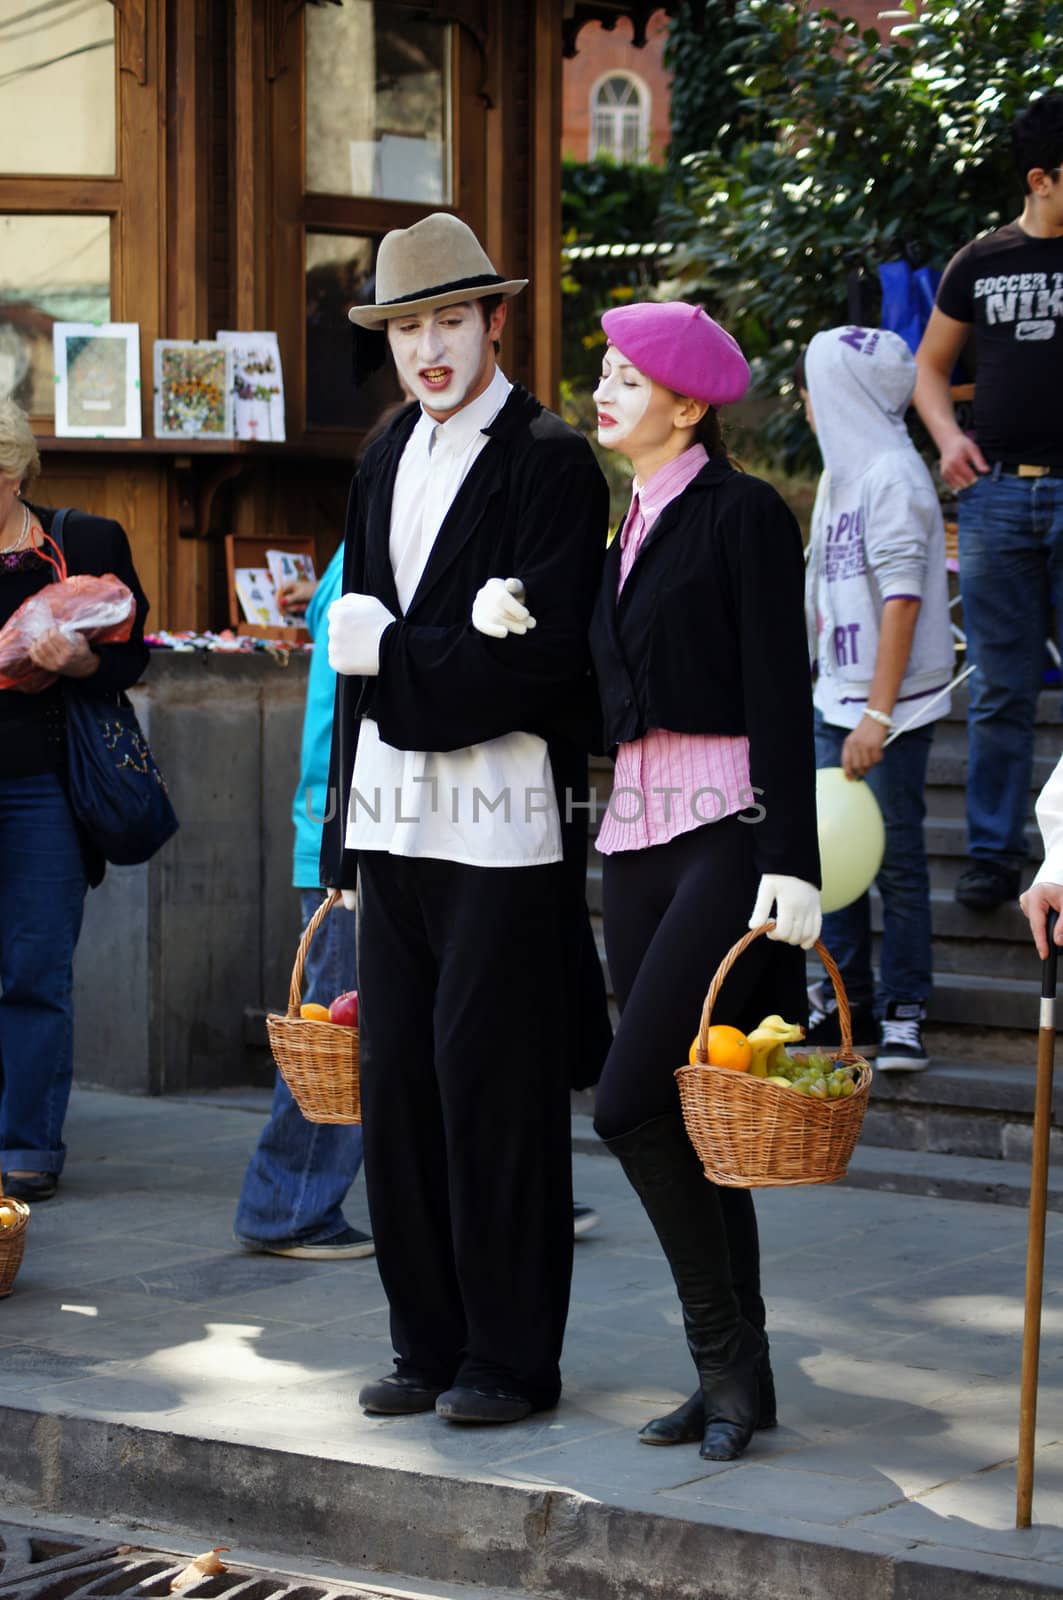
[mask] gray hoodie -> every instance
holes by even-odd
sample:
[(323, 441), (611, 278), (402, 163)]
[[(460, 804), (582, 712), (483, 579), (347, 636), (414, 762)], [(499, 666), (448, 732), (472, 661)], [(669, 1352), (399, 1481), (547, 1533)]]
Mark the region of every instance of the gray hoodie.
[(826, 330), (813, 337), (806, 354), (806, 378), (824, 465), (813, 512), (806, 590), (810, 650), (819, 667), (814, 699), (827, 722), (853, 729), (863, 714), (874, 671), (883, 605), (891, 597), (922, 600), (909, 661), (893, 714), (898, 723), (914, 718), (913, 726), (938, 719), (950, 709), (948, 695), (920, 714), (920, 706), (951, 680), (953, 666), (943, 522), (930, 474), (909, 438), (904, 417), (914, 389), (916, 370), (913, 356), (902, 338), (885, 330), (849, 327)]

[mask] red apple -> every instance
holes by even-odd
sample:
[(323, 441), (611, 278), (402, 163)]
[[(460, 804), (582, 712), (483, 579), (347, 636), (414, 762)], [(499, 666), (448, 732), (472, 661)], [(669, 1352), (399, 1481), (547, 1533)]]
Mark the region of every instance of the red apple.
[(341, 994), (332, 1001), (329, 1010), (329, 1019), (333, 1023), (357, 1028), (358, 1022), (358, 996), (357, 991), (349, 991)]

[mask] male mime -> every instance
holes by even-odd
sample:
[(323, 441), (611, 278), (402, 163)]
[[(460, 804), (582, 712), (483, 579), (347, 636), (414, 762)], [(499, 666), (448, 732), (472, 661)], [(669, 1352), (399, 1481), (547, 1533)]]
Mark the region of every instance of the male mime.
[[(594, 1079), (609, 1038), (584, 898), (586, 753), (576, 734), (588, 685), (587, 632), (605, 549), (608, 491), (587, 442), (499, 370), (495, 356), (509, 301), (527, 281), (502, 279), (466, 225), (438, 213), (384, 238), (378, 255), (375, 305), (351, 309), (358, 330), (384, 330), (399, 375), (415, 397), (366, 453), (350, 497), (342, 597), (330, 609), (328, 658), (339, 675), (330, 783), (340, 800), (323, 838), (322, 883), (359, 891), (360, 1058), (367, 1189), (379, 1269), (390, 1306), (395, 1372), (363, 1387), (359, 1399), (366, 1411), (391, 1415), (430, 1410), (453, 1422), (509, 1422), (557, 1403), (572, 1254), (569, 1078)], [(523, 596), (496, 576), (521, 574)], [(505, 620), (525, 630), (511, 639)]]

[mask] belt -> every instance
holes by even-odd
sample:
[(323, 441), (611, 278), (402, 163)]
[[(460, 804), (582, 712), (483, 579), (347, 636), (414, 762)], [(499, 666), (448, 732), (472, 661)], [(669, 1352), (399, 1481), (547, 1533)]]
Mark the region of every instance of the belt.
[(996, 468), (1000, 473), (1008, 475), (1015, 475), (1021, 478), (1063, 477), (1063, 466), (1055, 466), (1024, 463), (996, 463)]

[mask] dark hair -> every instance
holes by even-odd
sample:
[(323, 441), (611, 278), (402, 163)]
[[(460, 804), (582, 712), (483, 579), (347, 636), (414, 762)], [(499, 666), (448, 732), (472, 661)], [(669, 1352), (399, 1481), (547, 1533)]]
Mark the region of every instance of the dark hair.
[(806, 359), (807, 347), (803, 347), (798, 353), (793, 364), (791, 376), (795, 387), (801, 390), (807, 390)]
[(1011, 130), (1013, 160), (1025, 193), (1030, 193), (1027, 175), (1031, 169), (1040, 168), (1053, 176), (1063, 164), (1063, 93), (1049, 92), (1036, 99), (1016, 117)]
[(710, 406), (695, 425), (693, 443), (702, 445), (710, 457), (718, 457), (727, 461), (738, 470), (742, 470), (737, 460), (731, 455), (724, 437), (719, 415), (715, 407)]
[[(497, 294), (481, 297), (478, 302), (482, 312), (485, 330), (489, 327), (491, 319), (495, 311), (503, 302), (503, 296)], [(496, 356), (500, 353), (500, 341), (494, 340), (493, 345)]]

